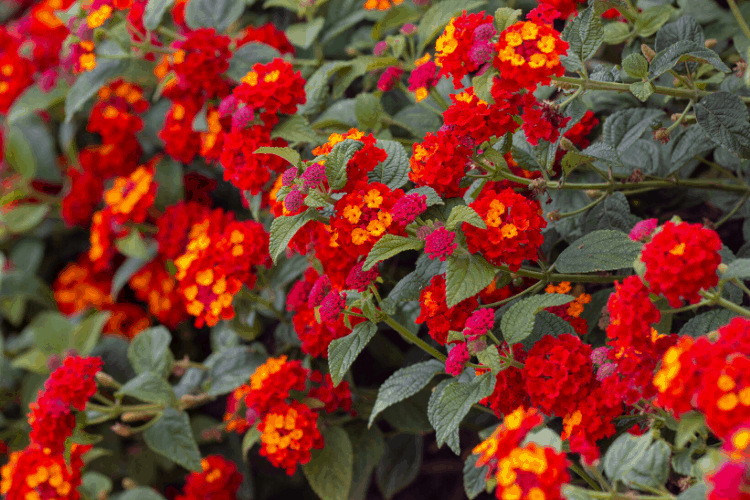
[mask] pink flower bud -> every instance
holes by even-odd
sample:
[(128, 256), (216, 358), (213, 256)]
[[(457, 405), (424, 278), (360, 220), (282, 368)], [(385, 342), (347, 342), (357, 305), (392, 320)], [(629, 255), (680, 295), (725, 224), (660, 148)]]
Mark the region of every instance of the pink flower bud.
[(304, 204), (304, 196), (298, 189), (294, 188), (284, 199), (283, 203), (286, 210), (293, 213), (298, 211)]
[(455, 377), (460, 375), (464, 368), (466, 362), (470, 359), (470, 355), (466, 343), (459, 343), (452, 348), (446, 360), (446, 373), (447, 373)]
[(315, 282), (310, 292), (308, 299), (308, 308), (314, 308), (321, 304), (323, 300), (332, 289), (330, 278), (326, 275), (322, 275)]

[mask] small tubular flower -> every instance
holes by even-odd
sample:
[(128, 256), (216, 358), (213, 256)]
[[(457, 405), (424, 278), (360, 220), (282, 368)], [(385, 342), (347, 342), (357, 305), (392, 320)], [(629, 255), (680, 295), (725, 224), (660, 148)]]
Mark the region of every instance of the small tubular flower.
[(118, 221), (124, 222), (128, 221), (138, 223), (143, 222), (148, 214), (148, 210), (153, 204), (156, 195), (157, 185), (153, 180), (154, 173), (152, 165), (138, 167), (129, 177), (119, 177), (115, 179), (113, 187), (104, 193), (104, 201)]
[(262, 420), (257, 429), (261, 432), (261, 447), (260, 454), (265, 457), (276, 467), (285, 469), (287, 474), (291, 476), (296, 470), (298, 464), (305, 464), (311, 460), (311, 450), (323, 448), (324, 442), (317, 424), (317, 415), (304, 404), (297, 402), (293, 402), (288, 405), (279, 405)]
[(477, 46), (484, 47), (492, 47), (488, 42), (496, 33), (493, 23), (493, 17), (482, 12), (468, 15), (465, 10), (462, 15), (452, 19), (436, 42), (436, 51), (435, 60), (440, 69), (439, 76), (452, 76), (454, 85), (457, 89), (463, 86), (461, 82), (463, 77), (478, 70), (488, 59), (478, 61), (471, 57)]
[(459, 376), (463, 372), (466, 362), (470, 359), (470, 355), (467, 346), (466, 342), (462, 342), (455, 345), (448, 354), (445, 364), (446, 373), (455, 377)]
[(262, 418), (276, 406), (283, 405), (291, 390), (305, 391), (305, 382), (308, 377), (309, 373), (302, 365), (300, 361), (287, 361), (287, 356), (281, 356), (277, 358), (270, 358), (262, 365), (258, 367), (250, 377), (249, 388), (244, 395), (244, 401), (247, 408), (252, 409)]
[(172, 54), (170, 61), (171, 67), (178, 79), (177, 85), (187, 93), (194, 94), (202, 94), (207, 100), (217, 96), (224, 97), (228, 92), (228, 85), (222, 75), (229, 67), (229, 60), (231, 56), (229, 45), (231, 41), (229, 37), (217, 34), (213, 28), (201, 28), (190, 32), (186, 35), (186, 39), (174, 42), (173, 47), (177, 51)]
[(441, 261), (445, 261), (447, 257), (449, 257), (458, 246), (454, 241), (456, 234), (455, 232), (446, 230), (444, 227), (439, 227), (426, 236), (424, 250), (428, 257), (433, 260), (439, 259)]
[(455, 197), (461, 194), (460, 182), (465, 175), (472, 150), (461, 142), (458, 135), (439, 131), (438, 134), (428, 133), (422, 142), (413, 144), (413, 153), (410, 159), (410, 167), (409, 178), (418, 186), (427, 186), (432, 188), (442, 197)]

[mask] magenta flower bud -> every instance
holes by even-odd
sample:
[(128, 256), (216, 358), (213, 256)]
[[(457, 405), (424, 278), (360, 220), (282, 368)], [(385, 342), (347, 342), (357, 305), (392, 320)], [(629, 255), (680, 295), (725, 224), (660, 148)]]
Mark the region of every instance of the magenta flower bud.
[(56, 354), (52, 354), (47, 360), (47, 367), (50, 372), (54, 371), (62, 365), (62, 359), (60, 355)]
[(452, 231), (448, 231), (443, 227), (442, 227), (435, 230), (425, 237), (425, 252), (432, 261), (438, 259), (441, 261), (445, 261), (448, 256), (450, 256), (457, 247), (457, 243), (453, 243), (456, 235), (456, 233)]
[(470, 355), (466, 343), (459, 343), (452, 348), (446, 360), (446, 373), (447, 373), (455, 377), (460, 375), (464, 368), (466, 362), (470, 359)]
[(596, 377), (597, 381), (602, 381), (609, 377), (615, 373), (617, 367), (615, 363), (607, 363), (600, 366), (597, 372)]
[(369, 285), (372, 282), (380, 275), (376, 266), (368, 271), (363, 271), (364, 260), (354, 266), (349, 273), (345, 283), (348, 288), (354, 289), (360, 292), (364, 291)]
[(244, 106), (246, 107), (241, 108), (234, 112), (232, 116), (232, 128), (237, 130), (241, 130), (247, 127), (254, 119), (254, 112), (252, 108), (248, 106)]
[(487, 333), (487, 331), (493, 329), (494, 323), (495, 311), (490, 308), (482, 308), (484, 309), (479, 309), (472, 313), (467, 320), (463, 332), (466, 339), (474, 339)]
[(377, 85), (378, 89), (384, 92), (386, 92), (394, 88), (394, 87), (398, 82), (403, 74), (403, 70), (395, 66), (390, 66), (392, 67), (387, 68), (380, 78)]
[(315, 282), (308, 296), (308, 308), (314, 308), (321, 304), (326, 296), (328, 295), (332, 288), (331, 281), (327, 275), (322, 275)]
[(482, 65), (486, 63), (492, 59), (494, 52), (492, 45), (490, 43), (483, 41), (478, 41), (471, 47), (469, 56), (473, 63), (477, 65)]
[(53, 69), (49, 69), (42, 74), (39, 80), (40, 90), (44, 93), (50, 92), (55, 85), (58, 77), (57, 72)]
[(231, 115), (237, 110), (238, 102), (234, 95), (229, 95), (220, 102), (218, 109), (218, 111), (221, 117), (226, 117)]
[(282, 176), (282, 185), (288, 187), (292, 185), (297, 176), (298, 171), (296, 167), (292, 167), (286, 170), (285, 170)]
[(376, 43), (375, 47), (373, 52), (375, 56), (382, 56), (385, 52), (387, 50), (388, 46), (387, 42), (383, 41), (381, 41)]
[(415, 34), (417, 30), (417, 28), (414, 24), (410, 23), (405, 23), (407, 24), (403, 25), (401, 29), (401, 33), (407, 36), (409, 36)]
[(246, 419), (249, 425), (253, 425), (259, 417), (259, 413), (253, 408), (248, 408), (246, 412)]
[(298, 189), (294, 188), (283, 200), (284, 206), (286, 210), (292, 213), (297, 212), (304, 204), (304, 196)]
[(304, 188), (308, 189), (319, 185), (326, 179), (325, 172), (325, 166), (319, 163), (315, 163), (307, 168), (300, 177), (304, 182)]
[(469, 352), (471, 355), (475, 355), (480, 352), (487, 348), (487, 341), (481, 338), (473, 340), (469, 340), (467, 343)]
[(422, 213), (427, 209), (426, 196), (424, 195), (414, 193), (399, 199), (394, 205), (391, 211), (392, 219), (403, 227), (411, 223)]
[(650, 237), (652, 233), (656, 230), (659, 221), (655, 218), (651, 218), (637, 223), (633, 228), (629, 234), (629, 238), (634, 241), (644, 241)]
[(598, 365), (602, 365), (607, 363), (609, 350), (606, 346), (603, 346), (592, 350), (590, 357), (593, 364)]
[(341, 312), (346, 307), (346, 294), (334, 290), (328, 293), (321, 303), (319, 311), (322, 323), (329, 323), (337, 320)]
[(496, 34), (496, 29), (492, 23), (486, 23), (476, 27), (473, 33), (473, 38), (474, 42), (487, 42), (493, 38)]

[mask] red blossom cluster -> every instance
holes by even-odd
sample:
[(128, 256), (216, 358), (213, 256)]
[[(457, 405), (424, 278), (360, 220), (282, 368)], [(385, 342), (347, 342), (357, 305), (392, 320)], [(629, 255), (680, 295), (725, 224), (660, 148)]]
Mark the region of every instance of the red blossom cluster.
[(201, 500), (209, 498), (215, 500), (236, 500), (236, 496), (243, 479), (243, 475), (239, 473), (235, 464), (220, 455), (209, 455), (201, 460), (202, 472), (192, 472), (186, 476), (186, 483), (181, 494), (176, 495), (175, 500)]

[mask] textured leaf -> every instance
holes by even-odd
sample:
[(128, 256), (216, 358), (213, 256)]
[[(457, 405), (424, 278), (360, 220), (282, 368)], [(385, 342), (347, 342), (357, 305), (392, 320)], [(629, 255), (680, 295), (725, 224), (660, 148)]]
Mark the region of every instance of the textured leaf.
[(147, 329), (141, 332), (132, 340), (128, 350), (128, 358), (133, 368), (138, 374), (150, 371), (160, 374), (165, 377), (170, 373), (174, 359), (169, 347), (171, 340), (171, 336), (168, 330), (162, 326)]
[(245, 6), (245, 1), (227, 0), (191, 0), (185, 8), (185, 23), (192, 29), (197, 29), (202, 27), (215, 28), (217, 32), (222, 32), (239, 18), (243, 13)]
[(502, 317), (501, 322), (501, 328), (505, 341), (509, 344), (513, 344), (518, 343), (529, 337), (533, 330), (537, 313), (548, 307), (562, 305), (572, 301), (574, 297), (564, 294), (545, 294), (526, 298), (512, 305)]
[(569, 323), (558, 316), (547, 311), (542, 310), (536, 315), (532, 331), (530, 335), (520, 342), (524, 349), (528, 352), (534, 344), (544, 336), (550, 335), (556, 337), (562, 334), (576, 334), (575, 330)]
[(435, 414), (436, 438), (438, 446), (442, 445), (456, 430), (473, 405), (482, 399), (492, 394), (496, 381), (495, 377), (491, 372), (487, 372), (464, 384), (454, 381), (445, 387)]
[(440, 117), (434, 113), (424, 108), (422, 105), (414, 104), (405, 107), (399, 110), (393, 117), (393, 119), (408, 128), (406, 129), (420, 140), (429, 132), (433, 132), (441, 127), (442, 121)]
[(424, 242), (420, 240), (389, 234), (384, 234), (375, 244), (369, 253), (365, 261), (362, 269), (365, 271), (369, 270), (379, 262), (387, 259), (405, 251), (412, 250), (419, 250), (424, 247)]
[(664, 24), (668, 22), (675, 9), (668, 5), (657, 5), (647, 9), (639, 14), (636, 20), (635, 27), (636, 31), (643, 37), (649, 37), (658, 31)]
[(356, 96), (355, 101), (355, 114), (360, 127), (363, 130), (370, 130), (375, 128), (380, 122), (380, 118), (383, 111), (378, 97), (371, 93), (361, 93)]
[(281, 138), (287, 141), (290, 145), (295, 146), (302, 143), (314, 143), (318, 141), (318, 136), (312, 128), (306, 118), (300, 115), (292, 115), (283, 120), (275, 126), (271, 136), (273, 138)]
[(485, 366), (491, 369), (492, 373), (497, 374), (502, 368), (502, 363), (500, 359), (498, 350), (496, 345), (489, 345), (488, 347), (476, 354), (480, 363)]
[(328, 182), (332, 189), (336, 190), (341, 189), (346, 185), (347, 179), (347, 164), (356, 152), (360, 150), (363, 146), (363, 142), (347, 139), (337, 144), (336, 144), (328, 155), (325, 164), (325, 171)]
[(352, 481), (353, 452), (352, 445), (346, 432), (339, 427), (328, 427), (323, 432), (325, 447), (319, 450), (313, 450), (311, 461), (301, 467), (314, 492), (323, 500), (347, 500)]
[(602, 142), (593, 144), (582, 151), (581, 154), (590, 158), (590, 159), (602, 161), (609, 166), (616, 167), (622, 167), (622, 162), (618, 153), (613, 147), (606, 143)]
[(614, 192), (603, 201), (587, 212), (582, 220), (582, 224), (584, 233), (589, 233), (593, 231), (607, 229), (620, 231), (628, 234), (635, 222), (634, 217), (631, 213), (629, 204), (626, 197), (620, 192)]
[(307, 209), (309, 210), (293, 216), (282, 216), (278, 217), (272, 222), (270, 230), (269, 249), (270, 254), (275, 263), (280, 254), (286, 249), (290, 241), (298, 231), (308, 222), (315, 219), (317, 215), (315, 209)]
[(420, 21), (417, 32), (419, 36), (419, 52), (422, 53), (429, 43), (440, 33), (453, 17), (459, 15), (463, 10), (470, 11), (483, 5), (487, 2), (483, 0), (466, 1), (464, 0), (444, 0), (444, 1), (434, 4), (429, 8)]
[(627, 235), (619, 231), (607, 230), (601, 230), (590, 233), (574, 242), (560, 254), (556, 262), (557, 270), (563, 273), (581, 273), (614, 270), (626, 268), (631, 268), (640, 251), (641, 245), (629, 239)]
[(740, 258), (742, 259), (737, 259), (728, 264), (728, 268), (721, 276), (721, 280), (728, 280), (736, 278), (743, 280), (750, 278), (750, 258)]
[(334, 387), (338, 385), (357, 357), (377, 331), (377, 326), (371, 322), (364, 322), (356, 325), (350, 334), (342, 338), (336, 339), (329, 344), (328, 351), (328, 365)]
[(143, 21), (144, 27), (148, 30), (153, 31), (158, 27), (162, 20), (164, 14), (171, 5), (173, 4), (174, 0), (149, 0), (146, 5), (143, 17)]
[[(440, 382), (433, 390), (428, 403), (427, 412), (428, 419), (433, 429), (437, 429), (437, 413), (440, 406), (440, 400), (446, 387), (454, 381), (454, 379), (450, 378)], [(453, 432), (450, 433), (446, 440), (446, 443), (456, 455), (460, 454), (460, 446), (459, 431), (457, 427)]]
[(449, 256), (447, 260), (446, 277), (446, 301), (448, 308), (452, 307), (466, 299), (477, 294), (488, 286), (494, 278), (496, 272), (494, 266), (488, 262), (480, 255), (459, 256)]
[(633, 53), (622, 60), (622, 66), (626, 73), (633, 78), (641, 79), (647, 76), (649, 64), (645, 57), (639, 53)]
[(418, 258), (415, 271), (408, 274), (397, 283), (389, 294), (388, 298), (394, 302), (413, 300), (418, 300), (422, 289), (426, 286), (435, 275), (439, 274), (443, 263), (438, 260), (432, 260), (423, 254)]
[(646, 102), (650, 96), (654, 93), (655, 89), (653, 83), (649, 82), (636, 82), (629, 85), (629, 89), (634, 96), (638, 98), (642, 102)]
[(517, 22), (518, 18), (524, 13), (519, 9), (513, 9), (506, 7), (501, 7), (496, 10), (494, 14), (494, 23), (497, 33), (500, 33), (513, 24)]
[(353, 472), (352, 485), (349, 494), (349, 500), (364, 500), (368, 489), (369, 489), (372, 473), (385, 452), (385, 443), (381, 431), (376, 427), (369, 428), (364, 427), (360, 432), (350, 433), (350, 437), (354, 451)]
[[(166, 408), (162, 415), (156, 423), (144, 431), (143, 436), (148, 447), (153, 451), (173, 461), (191, 471), (201, 471), (201, 456), (196, 442), (191, 430), (190, 423), (187, 413), (170, 408)], [(140, 333), (136, 338), (141, 337)]]
[(717, 54), (712, 50), (700, 45), (693, 41), (684, 40), (675, 43), (667, 48), (657, 53), (651, 63), (649, 70), (649, 78), (652, 80), (657, 78), (671, 69), (680, 62), (698, 62), (708, 64), (723, 72), (729, 72), (730, 70), (721, 60)]
[(657, 109), (643, 108), (631, 108), (615, 112), (605, 120), (603, 128), (603, 140), (608, 144), (616, 148), (619, 153), (623, 152), (636, 142), (649, 126), (653, 120), (663, 114), (663, 111)]
[[(96, 61), (96, 66), (93, 70), (79, 74), (75, 83), (68, 92), (65, 102), (65, 123), (69, 123), (72, 119), (74, 114), (83, 107), (86, 102), (97, 93), (102, 86), (110, 79), (122, 74), (127, 66), (127, 59), (113, 59), (98, 57)], [(100, 55), (118, 57), (126, 55), (123, 49), (113, 41), (107, 40), (99, 45), (96, 52)]]
[(281, 55), (277, 49), (264, 43), (256, 42), (250, 42), (241, 46), (235, 51), (230, 60), (230, 65), (225, 74), (238, 83), (251, 70), (254, 64), (259, 63), (266, 63), (270, 62)]
[(724, 92), (717, 92), (701, 99), (695, 106), (695, 115), (698, 123), (708, 137), (731, 152), (743, 158), (750, 158), (750, 122), (748, 122), (748, 112), (746, 107), (739, 96)]
[(567, 23), (562, 33), (562, 39), (566, 40), (570, 44), (569, 53), (577, 56), (579, 60), (584, 62), (594, 56), (599, 47), (604, 40), (604, 30), (600, 19), (594, 12), (592, 8), (588, 8), (580, 12), (577, 16)]
[(608, 477), (613, 481), (620, 481), (630, 488), (639, 489), (639, 485), (656, 488), (664, 485), (669, 475), (669, 460), (671, 452), (668, 444), (661, 439), (653, 440), (653, 436), (649, 433), (638, 437), (625, 433), (612, 443), (604, 458), (604, 469)]
[(626, 23), (616, 22), (607, 23), (603, 28), (604, 32), (604, 43), (612, 45), (624, 42), (630, 35), (630, 31)]
[(714, 148), (715, 144), (706, 135), (706, 134), (700, 126), (694, 125), (689, 127), (677, 137), (673, 137), (671, 141), (672, 147), (669, 167), (664, 175), (668, 175), (678, 170), (694, 159), (694, 156), (703, 154)]
[(397, 189), (403, 186), (408, 180), (408, 174), (410, 170), (409, 163), (409, 156), (403, 146), (396, 141), (386, 140), (377, 140), (376, 146), (386, 151), (387, 155), (387, 159), (376, 166), (374, 170), (368, 172), (368, 177), (370, 181), (383, 183), (392, 189)]
[(286, 29), (286, 34), (290, 42), (296, 46), (305, 49), (309, 48), (317, 38), (325, 22), (325, 18), (319, 17), (309, 22), (297, 23), (290, 26)]
[(204, 364), (210, 368), (208, 374), (210, 382), (208, 394), (212, 396), (216, 396), (228, 393), (246, 382), (254, 372), (265, 360), (264, 356), (251, 353), (246, 346), (238, 346), (225, 349), (211, 354)]
[(468, 206), (462, 205), (458, 205), (452, 209), (450, 214), (446, 222), (445, 226), (448, 231), (452, 231), (462, 223), (465, 222), (481, 229), (487, 229), (486, 222), (477, 214), (475, 210)]
[(253, 152), (256, 154), (272, 154), (280, 157), (286, 160), (294, 166), (299, 166), (301, 160), (300, 156), (298, 152), (291, 148), (269, 147), (260, 147)]
[(486, 484), (486, 479), (488, 468), (486, 465), (479, 467), (476, 465), (479, 455), (470, 454), (465, 460), (463, 470), (463, 476), (464, 490), (468, 498), (472, 500), (485, 490)]
[(444, 201), (442, 199), (432, 187), (424, 186), (413, 189), (405, 194), (408, 195), (414, 193), (424, 195), (426, 198), (426, 203), (428, 207), (436, 205), (444, 205)]
[(660, 148), (653, 140), (645, 139), (637, 139), (635, 143), (625, 150), (620, 156), (622, 160), (624, 168), (624, 173), (630, 173), (639, 168), (644, 175), (658, 175), (660, 171), (661, 161)]
[(418, 476), (422, 463), (423, 436), (414, 434), (399, 434), (386, 440), (384, 453), (376, 468), (376, 477), (378, 486), (384, 497), (389, 499), (413, 482)]
[(371, 426), (378, 414), (386, 408), (407, 398), (415, 394), (429, 383), (433, 376), (444, 370), (444, 365), (440, 361), (434, 360), (414, 364), (396, 371), (383, 383), (379, 389), (377, 398), (369, 419), (368, 426)]
[(679, 335), (688, 335), (695, 338), (705, 335), (710, 332), (716, 330), (720, 327), (726, 325), (737, 314), (725, 309), (715, 309), (698, 315), (688, 321), (679, 331)]
[(702, 28), (692, 15), (683, 15), (674, 22), (667, 24), (656, 33), (655, 50), (660, 52), (668, 48), (679, 41), (686, 40), (694, 42), (700, 46), (703, 46), (705, 39)]
[(160, 403), (166, 405), (173, 405), (177, 402), (174, 392), (171, 387), (160, 375), (150, 371), (147, 371), (130, 380), (119, 389), (117, 394), (130, 396), (145, 402), (156, 403)]

